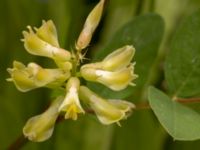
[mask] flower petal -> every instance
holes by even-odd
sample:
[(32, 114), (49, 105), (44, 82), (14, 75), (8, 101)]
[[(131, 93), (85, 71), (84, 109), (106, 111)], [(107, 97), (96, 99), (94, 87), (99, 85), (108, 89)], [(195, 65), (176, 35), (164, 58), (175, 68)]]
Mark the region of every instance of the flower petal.
[(54, 129), (54, 125), (59, 114), (59, 113), (58, 109), (60, 105), (63, 100), (63, 97), (58, 97), (46, 111), (40, 115), (38, 115), (29, 119), (26, 123), (23, 129), (23, 134), (30, 140), (36, 142), (41, 142), (46, 140), (51, 137), (52, 134)]
[(133, 80), (137, 78), (137, 76), (138, 75), (134, 74), (134, 67), (135, 66), (131, 65), (129, 67), (121, 69), (122, 70), (113, 71), (109, 71), (87, 67), (84, 67), (84, 65), (81, 69), (81, 74), (83, 77), (85, 79), (89, 81), (98, 82), (102, 84), (115, 91), (118, 91), (126, 88), (132, 81)]
[(59, 108), (59, 111), (64, 111), (66, 112), (65, 117), (65, 119), (69, 119), (70, 118), (74, 120), (77, 120), (77, 114), (80, 113), (84, 113), (84, 111), (80, 103), (78, 95), (78, 91), (79, 89), (80, 83), (79, 79), (75, 77), (71, 77), (67, 83), (66, 87), (67, 93), (63, 102)]
[(106, 125), (114, 123), (118, 123), (121, 120), (127, 118), (127, 112), (129, 112), (132, 108), (133, 105), (129, 104), (129, 102), (124, 102), (120, 101), (116, 102), (115, 100), (110, 100), (108, 101), (104, 99), (97, 95), (86, 87), (85, 86), (81, 86), (79, 92), (79, 93), (81, 100), (82, 100), (92, 108), (97, 116), (97, 117), (101, 123)]
[(124, 46), (112, 52), (112, 53), (105, 57), (103, 61), (102, 62), (102, 69), (105, 70), (112, 71), (119, 70), (126, 67), (130, 64), (135, 52), (135, 50), (133, 46), (131, 45), (127, 45), (125, 46)]
[(8, 72), (10, 73), (11, 77), (8, 81), (13, 81), (19, 91), (26, 92), (33, 89), (41, 87), (47, 87), (52, 88), (57, 87), (61, 85), (69, 78), (70, 74), (70, 72), (65, 72), (60, 69), (45, 69), (38, 65), (34, 63), (29, 63), (26, 68), (26, 66), (20, 62), (14, 61), (13, 64), (13, 68), (8, 68)]
[(39, 56), (43, 56), (58, 60), (63, 61), (69, 61), (71, 57), (71, 53), (61, 48), (57, 47), (54, 46), (38, 37), (36, 33), (34, 33), (34, 32), (30, 26), (28, 26), (29, 32), (25, 31), (23, 31), (24, 39), (23, 38), (25, 48), (29, 53), (35, 55)]
[(48, 43), (50, 43), (52, 46), (59, 47), (58, 41), (56, 28), (52, 20), (48, 20), (47, 22), (45, 21), (44, 20), (42, 25), (39, 29), (35, 30), (37, 31), (36, 33), (40, 38)]

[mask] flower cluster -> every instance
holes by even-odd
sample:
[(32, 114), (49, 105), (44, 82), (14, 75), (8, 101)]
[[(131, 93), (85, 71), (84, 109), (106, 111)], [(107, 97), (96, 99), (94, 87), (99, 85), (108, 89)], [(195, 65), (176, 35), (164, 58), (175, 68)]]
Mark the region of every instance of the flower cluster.
[(32, 55), (47, 57), (53, 60), (57, 66), (57, 68), (51, 69), (44, 68), (33, 62), (29, 63), (26, 67), (23, 63), (16, 61), (13, 62), (13, 68), (8, 68), (11, 78), (7, 79), (14, 83), (18, 90), (25, 92), (38, 88), (43, 87), (54, 89), (61, 88), (65, 90), (65, 95), (61, 95), (56, 98), (45, 112), (28, 120), (23, 129), (24, 135), (30, 140), (38, 142), (48, 139), (52, 134), (57, 117), (62, 113), (64, 113), (65, 119), (77, 120), (79, 114), (83, 114), (87, 112), (82, 106), (83, 103), (90, 107), (94, 112), (101, 123), (106, 125), (114, 123), (119, 123), (120, 120), (128, 118), (127, 117), (135, 106), (131, 103), (123, 100), (113, 99), (106, 99), (99, 96), (87, 87), (81, 84), (80, 77), (88, 81), (97, 82), (102, 84), (115, 91), (119, 91), (126, 88), (129, 85), (135, 85), (131, 82), (138, 76), (134, 72), (134, 63), (131, 63), (135, 50), (131, 45), (124, 46), (116, 50), (103, 59), (102, 61), (83, 65), (81, 66), (81, 61), (84, 56), (82, 54), (82, 50), (87, 47), (100, 20), (103, 10), (104, 0), (101, 0), (91, 12), (87, 18), (84, 26), (75, 46), (75, 50), (71, 52), (60, 47), (57, 36), (57, 32), (54, 23), (50, 20), (46, 22), (44, 20), (41, 27), (32, 29), (29, 25), (28, 27), (28, 31), (23, 31), (24, 40), (23, 40), (25, 49)]

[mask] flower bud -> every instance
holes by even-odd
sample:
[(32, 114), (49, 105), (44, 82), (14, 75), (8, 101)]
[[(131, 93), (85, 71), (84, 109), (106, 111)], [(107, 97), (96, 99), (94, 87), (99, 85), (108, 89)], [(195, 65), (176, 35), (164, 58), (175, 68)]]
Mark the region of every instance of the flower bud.
[(83, 29), (80, 34), (78, 40), (76, 44), (76, 48), (79, 52), (80, 51), (88, 46), (91, 40), (92, 36), (100, 21), (102, 14), (103, 10), (104, 0), (100, 0), (100, 1), (90, 13), (87, 18), (85, 23)]
[(134, 47), (130, 45), (125, 45), (127, 46), (124, 46), (116, 50), (107, 56), (106, 56), (102, 62), (102, 69), (110, 71), (113, 71), (118, 70), (124, 68), (130, 64), (135, 52), (135, 51)]
[(63, 72), (62, 70), (58, 69), (44, 69), (38, 65), (34, 63), (29, 63), (27, 67), (23, 64), (20, 62), (14, 61), (13, 64), (13, 68), (8, 68), (8, 72), (9, 72), (11, 76), (12, 77), (8, 79), (8, 81), (12, 81), (16, 85), (17, 89), (23, 92), (26, 92), (33, 89), (45, 86), (46, 87), (56, 87), (61, 85), (69, 78), (70, 74), (70, 72)]
[(79, 99), (78, 94), (78, 93), (80, 85), (80, 83), (79, 79), (75, 77), (71, 77), (68, 81), (66, 87), (66, 89), (67, 93), (63, 102), (59, 108), (59, 111), (64, 111), (66, 112), (65, 117), (65, 119), (69, 119), (70, 118), (74, 120), (77, 120), (77, 114), (80, 113), (84, 113), (83, 107), (82, 109)]
[(131, 111), (134, 106), (132, 103), (126, 102), (119, 100), (110, 100), (108, 101), (98, 96), (93, 92), (86, 87), (81, 85), (79, 93), (81, 100), (82, 100), (92, 108), (97, 116), (97, 117), (101, 123), (106, 125), (114, 123), (119, 123), (120, 120), (128, 118), (127, 117), (127, 113)]
[[(44, 32), (44, 27), (40, 29), (40, 28), (38, 29), (40, 32), (39, 31), (40, 38), (37, 34), (36, 35), (30, 26), (28, 26), (29, 32), (25, 31), (23, 31), (24, 39), (23, 38), (24, 44), (24, 45), (27, 51), (31, 54), (39, 56), (43, 56), (58, 60), (62, 61), (66, 61), (70, 60), (71, 56), (70, 52), (67, 51), (61, 48), (57, 47), (54, 46), (44, 40), (47, 40), (50, 41), (50, 39), (47, 39), (47, 38), (43, 32)], [(40, 36), (41, 37), (44, 39), (41, 39)]]
[(54, 125), (59, 114), (59, 113), (58, 109), (63, 99), (63, 97), (58, 97), (45, 112), (40, 115), (38, 115), (29, 119), (26, 123), (23, 129), (23, 133), (25, 137), (26, 137), (30, 140), (36, 142), (41, 142), (46, 140), (51, 137), (52, 134), (54, 129)]

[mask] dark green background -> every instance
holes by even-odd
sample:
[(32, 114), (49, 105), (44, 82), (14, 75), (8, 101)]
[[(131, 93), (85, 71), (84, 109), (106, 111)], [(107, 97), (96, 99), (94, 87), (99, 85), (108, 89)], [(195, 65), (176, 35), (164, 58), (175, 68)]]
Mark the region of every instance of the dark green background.
[[(45, 20), (52, 19), (56, 25), (61, 47), (68, 49), (72, 49), (85, 20), (86, 16), (98, 1), (96, 0), (5, 0), (1, 0), (0, 3), (0, 95), (0, 149), (5, 150), (16, 138), (22, 134), (22, 129), (27, 119), (42, 112), (49, 103), (51, 91), (47, 89), (39, 89), (26, 93), (22, 93), (16, 90), (12, 83), (8, 83), (5, 79), (9, 77), (6, 68), (11, 67), (13, 60), (23, 61), (26, 65), (29, 62), (34, 61), (43, 66), (52, 66), (52, 62), (48, 59), (37, 57), (30, 55), (25, 51), (21, 40), (22, 36), (21, 32), (29, 25), (39, 27), (43, 18)], [(164, 130), (160, 125), (151, 110), (142, 110), (134, 113), (128, 120), (123, 122), (121, 128), (116, 125), (104, 126), (99, 123), (96, 118), (90, 115), (81, 116), (77, 122), (68, 120), (56, 125), (53, 136), (47, 141), (42, 143), (38, 143), (28, 142), (22, 149), (26, 150), (47, 149), (64, 150), (136, 150), (180, 150), (200, 150), (200, 141), (188, 142), (182, 142), (174, 141)], [(165, 24), (165, 30), (159, 52), (161, 57), (157, 60), (162, 62), (165, 55), (169, 48), (169, 44), (173, 35), (182, 19), (196, 10), (200, 7), (200, 0), (107, 0), (103, 18), (91, 44), (88, 56), (98, 59), (108, 53), (105, 51), (126, 43), (117, 41), (115, 34), (121, 34), (122, 30), (118, 31), (125, 24), (135, 18), (135, 16), (142, 15), (153, 11), (163, 17)], [(148, 82), (146, 78), (147, 74), (139, 74), (140, 78), (146, 80), (138, 83), (138, 88), (133, 89), (133, 94), (126, 98), (137, 103), (146, 99), (145, 86)], [(148, 49), (148, 39), (155, 37), (158, 33), (162, 33), (162, 27), (156, 29), (152, 28), (152, 35), (146, 36), (141, 27), (137, 33), (135, 27), (133, 33), (137, 35), (142, 34), (143, 39), (132, 38), (134, 42), (138, 40), (136, 47), (143, 49)], [(155, 59), (160, 41), (158, 36), (157, 44), (150, 44), (151, 48), (155, 48), (155, 52), (146, 54), (142, 52), (136, 59), (140, 62)], [(154, 27), (154, 23), (144, 17), (139, 19), (144, 21), (143, 25), (148, 22), (150, 27)], [(148, 68), (140, 64), (137, 69), (139, 73)], [(155, 78), (162, 78), (163, 71), (159, 71)], [(116, 41), (112, 39), (113, 35), (116, 39)], [(124, 98), (125, 96), (118, 94)]]

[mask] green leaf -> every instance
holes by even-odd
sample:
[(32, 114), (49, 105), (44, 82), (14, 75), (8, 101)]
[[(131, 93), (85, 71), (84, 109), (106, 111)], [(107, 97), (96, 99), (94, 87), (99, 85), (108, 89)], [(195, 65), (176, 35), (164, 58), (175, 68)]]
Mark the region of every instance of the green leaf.
[(135, 80), (135, 82), (137, 86), (135, 87), (129, 87), (126, 89), (119, 92), (114, 92), (103, 86), (99, 84), (90, 83), (89, 86), (90, 85), (92, 89), (106, 97), (117, 98), (125, 98), (133, 94), (133, 92), (138, 92), (139, 94), (144, 85), (147, 81), (150, 70), (154, 61), (156, 57), (158, 48), (160, 44), (163, 35), (164, 29), (164, 25), (163, 21), (161, 17), (155, 14), (147, 14), (140, 16), (136, 17), (126, 24), (121, 28), (118, 30), (109, 43), (104, 49), (98, 51), (95, 56), (95, 61), (101, 61), (105, 56), (118, 48), (123, 46), (126, 45), (133, 45), (136, 49), (136, 53), (133, 61), (136, 61), (135, 70), (136, 74), (138, 74), (139, 78)]
[(199, 127), (200, 121), (200, 114), (193, 110), (188, 107), (184, 106), (181, 104), (177, 102), (172, 100), (166, 95), (164, 93), (153, 87), (150, 87), (148, 93), (148, 94), (150, 105), (158, 119), (163, 126), (172, 137), (176, 140), (193, 140), (200, 139), (200, 125)]
[(168, 84), (169, 89), (175, 96), (180, 97), (188, 97), (200, 95), (200, 85), (199, 87), (200, 81), (200, 29), (200, 10), (195, 13), (189, 17), (182, 23), (180, 27), (177, 31), (172, 41), (172, 42), (169, 54), (168, 54), (165, 66), (165, 70), (166, 80)]

